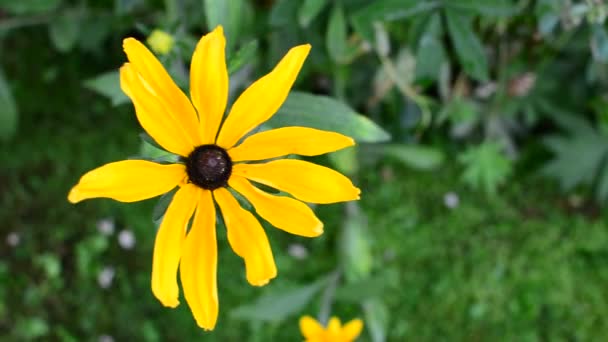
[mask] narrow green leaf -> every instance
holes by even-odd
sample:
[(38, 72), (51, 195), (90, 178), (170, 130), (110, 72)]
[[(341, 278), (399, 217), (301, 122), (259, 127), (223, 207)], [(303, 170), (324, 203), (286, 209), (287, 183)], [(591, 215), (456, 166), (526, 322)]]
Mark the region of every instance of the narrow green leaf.
[(416, 79), (428, 79), (433, 81), (438, 80), (442, 64), (447, 61), (446, 53), (441, 40), (437, 37), (426, 33), (421, 39), (418, 48), (416, 56)]
[(327, 96), (314, 95), (300, 92), (292, 92), (274, 117), (266, 124), (271, 127), (301, 126), (333, 131), (349, 136), (359, 142), (381, 142), (390, 140), (390, 135), (371, 120), (359, 114), (345, 104)]
[(251, 321), (279, 322), (289, 317), (294, 314), (299, 313), (327, 283), (328, 278), (325, 277), (310, 284), (302, 286), (286, 291), (278, 293), (269, 293), (260, 297), (253, 303), (240, 306), (232, 310), (231, 315), (233, 318)]
[(373, 342), (384, 342), (386, 339), (386, 331), (388, 326), (389, 316), (389, 312), (385, 304), (378, 299), (371, 299), (364, 301), (363, 306), (366, 325), (369, 334)]
[(259, 45), (257, 40), (252, 40), (243, 45), (234, 55), (229, 58), (228, 63), (228, 72), (232, 75), (249, 62), (253, 60), (257, 51)]
[(389, 156), (395, 158), (413, 168), (421, 170), (433, 170), (440, 166), (444, 160), (444, 154), (436, 148), (427, 146), (394, 144), (384, 146), (384, 153)]
[(369, 233), (367, 223), (367, 218), (363, 212), (358, 208), (356, 203), (352, 203), (348, 208), (353, 208), (349, 212), (342, 227), (338, 245), (342, 268), (344, 269), (345, 278), (349, 282), (356, 282), (367, 278), (371, 272), (373, 261), (371, 250)]
[(311, 22), (318, 16), (326, 5), (328, 0), (304, 0), (304, 1), (298, 12), (298, 20), (300, 27), (304, 28), (308, 27)]
[(84, 81), (84, 86), (89, 89), (111, 100), (113, 106), (115, 106), (129, 102), (128, 98), (122, 91), (120, 87), (120, 79), (119, 70), (111, 71), (99, 75), (95, 77)]
[(16, 133), (18, 122), (18, 112), (17, 105), (12, 94), (12, 92), (2, 70), (0, 68), (0, 141), (9, 139)]
[(458, 11), (450, 10), (446, 10), (447, 28), (459, 60), (467, 74), (476, 79), (482, 81), (487, 81), (489, 77), (488, 72), (488, 64), (486, 55), (482, 44), (472, 28), (471, 17)]
[(331, 58), (337, 63), (344, 63), (348, 60), (347, 29), (346, 23), (343, 10), (340, 5), (336, 5), (333, 9), (329, 20), (326, 38), (326, 47)]

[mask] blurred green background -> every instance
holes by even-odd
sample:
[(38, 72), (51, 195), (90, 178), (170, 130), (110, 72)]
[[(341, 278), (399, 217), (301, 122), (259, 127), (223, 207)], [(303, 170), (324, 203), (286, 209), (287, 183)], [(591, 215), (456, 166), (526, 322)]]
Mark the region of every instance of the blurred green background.
[[(0, 340), (122, 341), (126, 340), (301, 341), (297, 318), (307, 313), (324, 321), (331, 314), (347, 320), (360, 316), (366, 322), (361, 341), (494, 341), (602, 341), (608, 333), (608, 224), (603, 209), (608, 197), (608, 57), (607, 4), (601, 0), (374, 0), (174, 0), (0, 0)], [(231, 79), (231, 99), (256, 78), (269, 71), (291, 46), (308, 42), (314, 47), (287, 103), (266, 127), (297, 124), (345, 132), (359, 140), (358, 148), (314, 160), (346, 172), (363, 191), (361, 202), (317, 207), (316, 212), (325, 223), (325, 234), (315, 239), (297, 238), (266, 225), (280, 275), (265, 288), (248, 286), (241, 260), (229, 249), (223, 229), (218, 229), (220, 317), (215, 332), (205, 333), (197, 327), (184, 300), (176, 310), (165, 309), (150, 293), (150, 276), (156, 199), (127, 205), (102, 198), (71, 206), (66, 194), (84, 172), (108, 162), (138, 155), (153, 156), (159, 152), (142, 141), (133, 108), (119, 89), (117, 69), (126, 60), (120, 42), (129, 35), (144, 41), (157, 28), (173, 36), (171, 51), (159, 57), (180, 85), (186, 86), (190, 55), (198, 39), (219, 23), (225, 27)]]

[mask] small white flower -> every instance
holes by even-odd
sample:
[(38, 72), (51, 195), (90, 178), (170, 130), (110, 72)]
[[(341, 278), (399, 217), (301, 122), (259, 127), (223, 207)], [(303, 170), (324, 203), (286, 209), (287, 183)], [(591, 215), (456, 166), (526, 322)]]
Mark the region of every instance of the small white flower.
[(114, 338), (112, 336), (104, 334), (105, 335), (100, 335), (98, 339), (98, 342), (114, 342)]
[(447, 208), (452, 209), (453, 209), (459, 206), (460, 199), (459, 198), (458, 194), (457, 194), (453, 192), (449, 192), (445, 194), (443, 198), (444, 204)]
[(136, 239), (134, 233), (130, 230), (127, 229), (120, 231), (118, 235), (118, 242), (121, 247), (128, 250), (133, 248), (134, 247), (136, 243)]
[(113, 219), (109, 218), (106, 218), (98, 220), (96, 225), (98, 230), (102, 235), (109, 236), (113, 234), (115, 229), (115, 224)]
[(98, 274), (98, 278), (97, 276), (98, 283), (100, 287), (106, 289), (110, 287), (113, 281), (115, 274), (115, 270), (114, 268), (110, 266), (105, 266)]
[(14, 247), (15, 247), (19, 244), (21, 240), (21, 236), (16, 232), (10, 232), (6, 237), (6, 242), (9, 246)]
[(297, 243), (293, 243), (288, 246), (288, 254), (294, 258), (298, 260), (302, 260), (307, 258), (309, 254), (308, 250), (307, 249), (304, 245)]

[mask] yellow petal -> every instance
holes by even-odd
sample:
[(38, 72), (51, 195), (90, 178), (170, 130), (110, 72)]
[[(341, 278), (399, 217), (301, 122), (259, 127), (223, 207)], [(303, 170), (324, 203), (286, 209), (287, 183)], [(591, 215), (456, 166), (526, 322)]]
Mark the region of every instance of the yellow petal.
[(251, 130), (269, 119), (279, 108), (285, 100), (310, 50), (311, 46), (308, 44), (295, 47), (290, 50), (270, 73), (264, 76), (255, 82), (241, 94), (239, 98), (235, 101), (227, 118), (223, 125), (217, 140), (218, 145), (227, 149), (233, 147), (238, 141), (242, 137)]
[(239, 145), (229, 150), (229, 154), (232, 160), (236, 162), (240, 161), (268, 159), (283, 156), (290, 154), (297, 154), (307, 156), (313, 156), (335, 151), (354, 145), (356, 143), (351, 138), (335, 132), (325, 131), (304, 127), (285, 127), (271, 130), (255, 134), (247, 138)]
[(177, 273), (186, 234), (186, 227), (193, 213), (200, 195), (201, 189), (191, 184), (187, 184), (177, 191), (166, 212), (156, 236), (154, 248), (151, 285), (153, 293), (162, 304), (169, 307), (176, 307), (179, 303), (178, 299), (179, 291), (177, 281)]
[(174, 82), (162, 65), (150, 51), (140, 42), (133, 38), (128, 38), (123, 41), (123, 48), (127, 56), (133, 67), (149, 87), (151, 92), (157, 96), (161, 104), (170, 111), (169, 113), (176, 121), (180, 123), (188, 140), (196, 146), (201, 144), (198, 128), (198, 120), (195, 110), (187, 97), (184, 93)]
[(210, 33), (202, 37), (197, 45), (191, 61), (190, 78), (190, 89), (192, 101), (199, 114), (200, 128), (203, 144), (210, 144), (214, 143), (227, 103), (229, 81), (225, 58), (225, 47), (226, 43), (222, 26), (218, 26)]
[(303, 336), (308, 339), (314, 339), (319, 337), (324, 332), (324, 328), (313, 318), (309, 316), (304, 316), (300, 318), (299, 323), (300, 329)]
[(131, 63), (125, 63), (120, 70), (120, 76), (121, 86), (123, 90), (131, 99), (135, 107), (137, 118), (141, 125), (152, 138), (168, 151), (184, 156), (188, 155), (201, 140), (198, 136), (196, 141), (189, 137), (183, 122), (179, 122), (179, 119), (170, 114), (174, 110), (164, 104), (160, 96), (157, 95), (146, 81), (133, 67)]
[(331, 317), (328, 323), (327, 328), (327, 332), (333, 335), (337, 335), (340, 333), (341, 327), (341, 323), (338, 317)]
[(89, 172), (82, 176), (78, 184), (73, 187), (68, 196), (68, 200), (73, 203), (92, 198), (104, 197), (123, 202), (134, 202), (158, 196), (171, 190), (186, 176), (184, 165), (176, 164), (164, 165), (148, 161), (138, 160), (125, 160), (104, 165)]
[(180, 274), (185, 298), (199, 326), (206, 330), (212, 330), (215, 326), (217, 319), (219, 308), (217, 289), (217, 245), (215, 219), (216, 219), (215, 208), (210, 191), (202, 190), (201, 195), (191, 228), (186, 238), (180, 265)]
[(238, 192), (242, 194), (255, 208), (256, 212), (274, 226), (292, 234), (308, 237), (315, 237), (323, 234), (323, 224), (315, 215), (309, 206), (297, 200), (288, 197), (272, 195), (260, 190), (252, 185), (247, 179), (237, 176), (232, 176), (229, 181), (229, 185)]
[(289, 159), (282, 159), (260, 164), (237, 164), (233, 166), (233, 175), (238, 175), (289, 193), (298, 199), (306, 202), (317, 203), (332, 203), (359, 199), (360, 190), (354, 186), (348, 178), (337, 172), (331, 169), (311, 163), (299, 160)]
[(360, 335), (363, 328), (363, 323), (361, 319), (354, 319), (349, 322), (343, 326), (342, 331), (342, 336), (345, 341), (353, 341)]
[(229, 191), (224, 188), (219, 188), (212, 193), (220, 208), (226, 226), (228, 239), (233, 251), (238, 255), (244, 259), (246, 268), (246, 276), (249, 283), (255, 286), (262, 286), (268, 283), (272, 278), (276, 277), (277, 270), (267, 236), (257, 219), (249, 212), (242, 208)]

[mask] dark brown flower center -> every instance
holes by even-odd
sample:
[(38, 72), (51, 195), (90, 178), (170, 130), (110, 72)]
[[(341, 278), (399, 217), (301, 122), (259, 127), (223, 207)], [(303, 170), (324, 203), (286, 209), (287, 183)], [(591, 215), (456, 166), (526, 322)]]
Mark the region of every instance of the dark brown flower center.
[(226, 186), (232, 170), (232, 162), (226, 150), (216, 145), (210, 144), (198, 146), (186, 159), (186, 169), (190, 182), (204, 189), (211, 190)]

